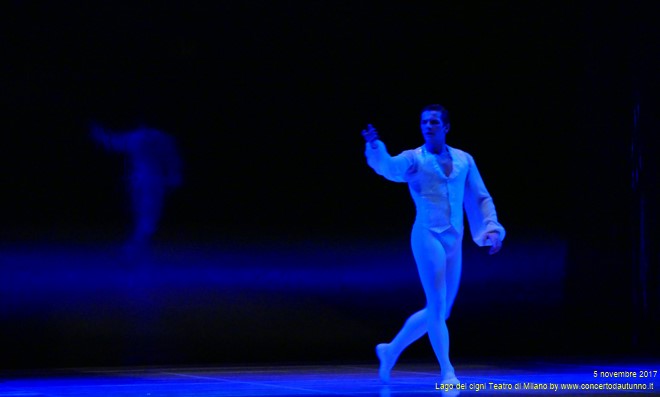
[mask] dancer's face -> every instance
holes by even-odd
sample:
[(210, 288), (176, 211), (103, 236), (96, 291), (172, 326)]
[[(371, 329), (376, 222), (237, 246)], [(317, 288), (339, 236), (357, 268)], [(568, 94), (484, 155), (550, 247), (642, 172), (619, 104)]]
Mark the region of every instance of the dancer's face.
[(424, 111), (421, 116), (421, 130), (426, 142), (429, 143), (444, 143), (446, 134), (449, 130), (449, 125), (443, 123), (440, 111)]

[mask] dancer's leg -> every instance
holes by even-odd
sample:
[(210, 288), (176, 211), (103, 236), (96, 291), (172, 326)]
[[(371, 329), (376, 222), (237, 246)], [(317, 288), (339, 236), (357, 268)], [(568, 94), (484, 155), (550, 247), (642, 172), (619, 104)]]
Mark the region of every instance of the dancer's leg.
[(164, 201), (164, 187), (156, 181), (147, 180), (140, 184), (134, 183), (132, 190), (132, 199), (134, 222), (135, 223), (132, 242), (139, 245), (147, 244), (155, 232), (162, 213)]
[[(397, 335), (389, 344), (385, 343), (377, 345), (376, 350), (380, 363), (379, 375), (384, 382), (388, 382), (391, 370), (394, 366), (399, 356), (405, 348), (425, 334), (428, 326), (427, 309), (425, 308), (411, 315)], [(457, 294), (460, 278), (461, 270), (462, 236), (452, 228), (442, 234), (441, 245), (440, 249), (446, 249), (446, 302), (445, 319), (448, 318), (454, 301)], [(427, 232), (432, 240), (437, 240), (437, 236)], [(452, 371), (451, 364), (444, 366)], [(442, 372), (450, 374), (446, 370)], [(441, 254), (438, 255), (439, 259), (441, 259)], [(421, 238), (418, 234), (417, 239)]]
[(427, 300), (426, 314), (427, 324), (427, 330), (431, 344), (441, 367), (442, 380), (455, 380), (454, 369), (449, 359), (449, 333), (444, 319), (447, 312), (447, 285), (446, 280), (447, 260), (445, 250), (437, 235), (424, 228), (415, 226), (412, 235), (412, 244), (413, 252), (417, 265), (420, 278)]
[(385, 343), (377, 345), (376, 352), (380, 361), (380, 366), (379, 373), (380, 377), (384, 382), (388, 382), (391, 370), (394, 366), (399, 356), (406, 347), (425, 334), (427, 330), (426, 309), (422, 309), (409, 317), (402, 328), (393, 340), (388, 344)]
[(164, 188), (156, 182), (141, 177), (139, 184), (137, 181), (139, 179), (135, 177), (131, 187), (131, 200), (133, 219), (133, 232), (130, 238), (125, 244), (123, 248), (125, 259), (131, 262), (139, 262), (146, 263), (145, 260), (149, 255), (149, 249), (150, 241), (156, 230), (162, 212), (164, 199)]
[(394, 360), (395, 361), (405, 348), (425, 334), (427, 333), (426, 309), (422, 309), (409, 317), (402, 328), (393, 340), (389, 343), (389, 349)]
[(447, 305), (445, 320), (449, 318), (458, 290), (461, 276), (462, 260), (462, 235), (460, 234), (452, 228), (442, 233), (441, 237), (441, 241), (445, 249), (447, 261), (446, 267)]

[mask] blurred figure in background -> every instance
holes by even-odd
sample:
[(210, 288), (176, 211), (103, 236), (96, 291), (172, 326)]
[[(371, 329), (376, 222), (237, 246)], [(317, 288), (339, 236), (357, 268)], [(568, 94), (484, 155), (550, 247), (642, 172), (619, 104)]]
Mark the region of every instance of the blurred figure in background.
[(182, 182), (182, 162), (177, 147), (175, 139), (171, 136), (158, 130), (142, 126), (133, 131), (119, 132), (109, 131), (98, 125), (93, 125), (91, 133), (94, 140), (102, 145), (107, 150), (124, 154), (126, 159), (126, 177), (131, 204), (133, 224), (133, 231), (125, 247), (126, 254), (133, 259), (147, 248), (152, 237), (156, 231), (163, 211), (166, 193), (180, 186)]

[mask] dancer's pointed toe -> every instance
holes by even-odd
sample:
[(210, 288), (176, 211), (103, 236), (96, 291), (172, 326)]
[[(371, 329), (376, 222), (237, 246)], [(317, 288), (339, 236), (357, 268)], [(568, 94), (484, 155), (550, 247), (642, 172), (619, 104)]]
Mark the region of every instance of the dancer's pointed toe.
[(388, 384), (390, 381), (390, 374), (392, 366), (389, 359), (388, 350), (388, 344), (383, 343), (376, 346), (376, 353), (378, 358), (380, 362), (379, 371), (379, 376), (382, 382)]

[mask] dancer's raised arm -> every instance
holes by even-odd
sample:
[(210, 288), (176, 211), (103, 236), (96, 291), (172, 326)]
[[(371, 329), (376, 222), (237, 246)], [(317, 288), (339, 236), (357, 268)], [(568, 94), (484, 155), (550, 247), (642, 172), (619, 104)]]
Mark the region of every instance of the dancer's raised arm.
[(399, 155), (393, 157), (389, 155), (384, 143), (379, 139), (377, 131), (371, 124), (368, 124), (368, 128), (362, 131), (362, 135), (366, 142), (366, 149), (365, 153), (368, 165), (380, 175), (394, 182), (406, 182), (406, 175), (410, 172), (414, 165), (414, 161), (412, 157), (408, 156), (405, 152)]

